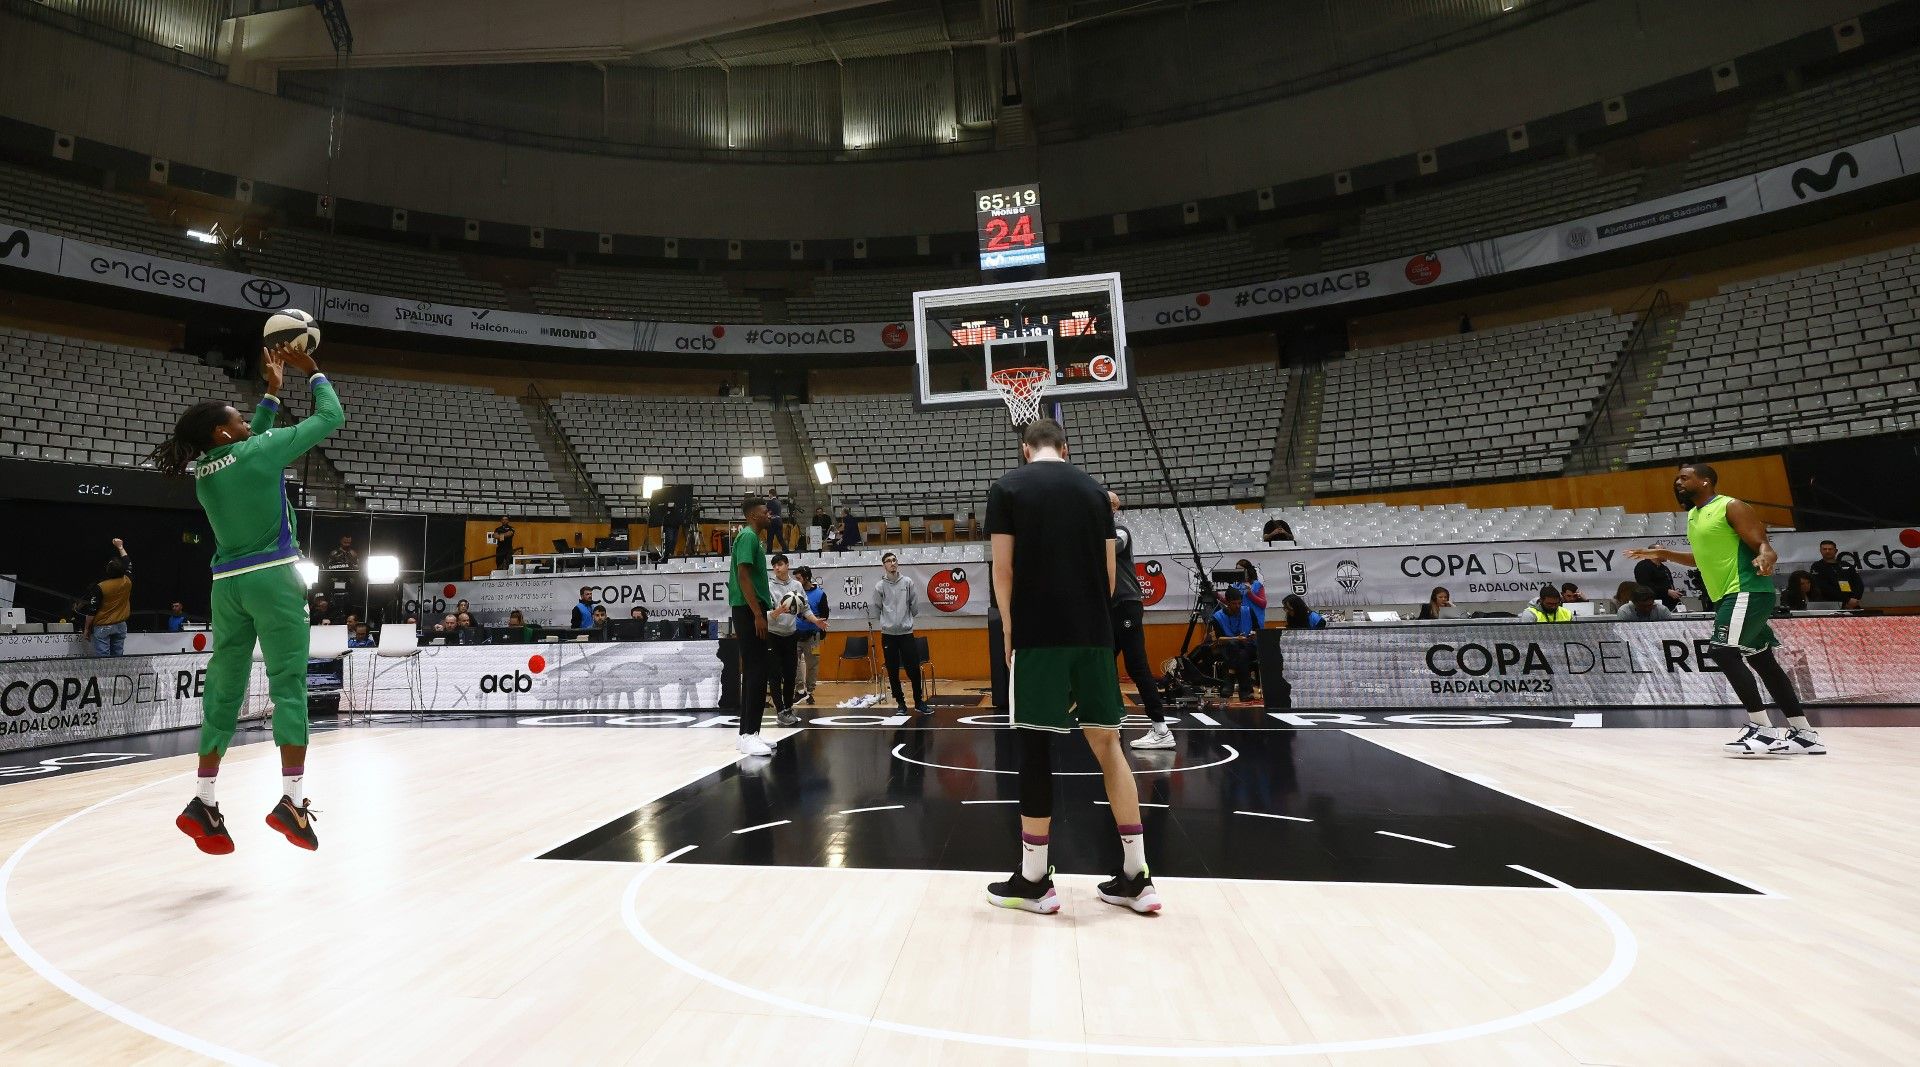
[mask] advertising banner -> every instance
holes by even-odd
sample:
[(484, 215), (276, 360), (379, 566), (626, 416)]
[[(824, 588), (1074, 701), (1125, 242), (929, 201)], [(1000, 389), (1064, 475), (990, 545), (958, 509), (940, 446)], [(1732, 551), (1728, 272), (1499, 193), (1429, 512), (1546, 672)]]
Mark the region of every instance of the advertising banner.
[[(1558, 625), (1428, 623), (1286, 633), (1280, 643), (1295, 709), (1406, 707), (1470, 710), (1527, 707), (1737, 706), (1731, 687), (1706, 656), (1708, 627), (1703, 620), (1656, 623), (1578, 622)], [(1920, 617), (1777, 619), (1772, 625), (1784, 645), (1776, 654), (1804, 701), (1825, 704), (1920, 704)]]
[[(0, 751), (196, 726), (201, 722), (207, 654), (192, 654), (0, 661)], [(264, 696), (243, 708), (242, 718), (258, 718), (269, 709)], [(256, 662), (250, 692), (265, 694), (264, 668)]]
[[(1635, 561), (1625, 555), (1629, 548), (1657, 546), (1685, 550), (1684, 536), (1595, 539), (1264, 551), (1201, 557), (1209, 570), (1232, 567), (1242, 557), (1254, 564), (1264, 584), (1271, 614), (1285, 595), (1298, 592), (1314, 609), (1424, 604), (1435, 587), (1447, 587), (1456, 605), (1526, 602), (1546, 584), (1574, 583), (1591, 600), (1611, 598), (1620, 583), (1633, 580)], [(1835, 540), (1842, 560), (1860, 569), (1870, 605), (1873, 591), (1920, 591), (1920, 530), (1895, 528), (1817, 533), (1778, 533), (1771, 538), (1781, 560), (1774, 578), (1782, 585), (1789, 574), (1818, 560), (1820, 540)], [(1189, 610), (1197, 589), (1190, 555), (1153, 553), (1136, 556), (1147, 610)], [(1669, 564), (1674, 580), (1695, 597), (1702, 591), (1690, 582), (1687, 568)]]
[(625, 320), (575, 318), (473, 308), (333, 289), (328, 289), (317, 314), (323, 321), (437, 336), (582, 349), (633, 350), (636, 324)]
[[(421, 706), (438, 711), (542, 711), (713, 708), (719, 704), (722, 666), (717, 640), (681, 642), (593, 643), (566, 642), (507, 646), (428, 646), (419, 652)], [(400, 683), (405, 667), (401, 660), (381, 660), (371, 649), (350, 652), (342, 710), (396, 712), (413, 710), (410, 694)], [(368, 671), (380, 671), (377, 684), (367, 685)]]
[(1891, 180), (1902, 175), (1901, 157), (1892, 134), (1833, 152), (1826, 153), (1763, 172), (1756, 177), (1763, 211), (1775, 211), (1853, 191), (1861, 187)]
[[(74, 634), (0, 634), (0, 660), (70, 657), (90, 657), (93, 653), (92, 639)], [(211, 649), (211, 634), (206, 631), (175, 633), (130, 633), (125, 635), (124, 650), (128, 655), (159, 655)]]
[(0, 264), (47, 273), (57, 273), (60, 259), (61, 237), (16, 225), (0, 216)]
[(1192, 294), (1125, 302), (1127, 330), (1138, 332), (1242, 319), (1389, 295), (1456, 283), (1498, 271), (1483, 255), (1464, 246), (1309, 275), (1205, 291)]
[[(665, 570), (619, 574), (564, 574), (549, 576), (481, 580), (422, 587), (408, 608), (428, 623), (452, 610), (466, 598), (477, 621), (484, 625), (504, 625), (509, 611), (520, 610), (531, 625), (567, 627), (583, 586), (593, 590), (595, 603), (605, 605), (611, 618), (627, 618), (634, 606), (644, 607), (653, 621), (689, 616), (715, 620), (729, 619), (725, 571), (717, 570)], [(921, 600), (923, 618), (950, 616), (986, 616), (988, 572), (985, 563), (967, 563), (902, 565), (899, 570), (914, 582)], [(858, 566), (813, 565), (815, 581), (828, 595), (830, 627), (838, 622), (858, 631), (866, 629), (867, 608), (875, 585), (884, 574), (876, 554), (862, 554), (861, 559), (872, 561)]]
[(65, 237), (61, 243), (58, 273), (65, 277), (224, 306), (266, 312), (291, 307), (311, 310), (319, 304), (320, 289), (314, 286), (259, 277), (200, 264), (105, 247)]

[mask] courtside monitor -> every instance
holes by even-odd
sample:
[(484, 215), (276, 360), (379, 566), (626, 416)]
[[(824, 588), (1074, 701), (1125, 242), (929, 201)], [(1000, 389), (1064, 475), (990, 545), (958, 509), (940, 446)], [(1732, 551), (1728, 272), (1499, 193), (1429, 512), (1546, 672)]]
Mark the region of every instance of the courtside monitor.
[(917, 370), (916, 405), (922, 408), (998, 405), (1005, 401), (995, 378), (1031, 377), (1044, 403), (1126, 395), (1132, 390), (1119, 274), (1103, 274), (915, 292), (913, 329)]

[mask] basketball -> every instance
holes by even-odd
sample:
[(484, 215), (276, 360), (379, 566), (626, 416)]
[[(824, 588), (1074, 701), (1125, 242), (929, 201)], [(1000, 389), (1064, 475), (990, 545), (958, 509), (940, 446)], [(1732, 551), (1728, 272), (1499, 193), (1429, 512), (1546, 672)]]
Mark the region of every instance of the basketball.
[(803, 595), (792, 593), (785, 593), (777, 599), (776, 606), (781, 609), (797, 617), (803, 615), (807, 609), (807, 601)]
[(320, 329), (311, 315), (303, 310), (289, 308), (276, 312), (269, 317), (263, 329), (262, 340), (264, 345), (270, 348), (293, 342), (303, 342), (306, 353), (311, 354), (319, 348), (321, 337)]

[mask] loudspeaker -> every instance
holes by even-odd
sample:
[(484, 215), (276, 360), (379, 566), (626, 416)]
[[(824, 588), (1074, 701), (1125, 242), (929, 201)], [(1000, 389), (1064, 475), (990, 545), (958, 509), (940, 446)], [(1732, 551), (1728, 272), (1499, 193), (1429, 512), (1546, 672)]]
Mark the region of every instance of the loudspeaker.
[(669, 526), (685, 526), (691, 517), (693, 508), (693, 485), (665, 485), (655, 492), (649, 501), (647, 524), (657, 528)]

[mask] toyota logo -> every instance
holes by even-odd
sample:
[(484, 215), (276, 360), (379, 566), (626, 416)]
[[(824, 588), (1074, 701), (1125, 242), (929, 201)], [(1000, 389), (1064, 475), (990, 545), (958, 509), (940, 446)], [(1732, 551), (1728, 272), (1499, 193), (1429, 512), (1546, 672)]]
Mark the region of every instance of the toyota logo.
[(272, 280), (254, 278), (243, 284), (242, 289), (243, 297), (251, 304), (265, 310), (276, 310), (287, 306), (290, 301), (290, 293), (286, 287)]

